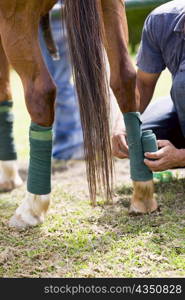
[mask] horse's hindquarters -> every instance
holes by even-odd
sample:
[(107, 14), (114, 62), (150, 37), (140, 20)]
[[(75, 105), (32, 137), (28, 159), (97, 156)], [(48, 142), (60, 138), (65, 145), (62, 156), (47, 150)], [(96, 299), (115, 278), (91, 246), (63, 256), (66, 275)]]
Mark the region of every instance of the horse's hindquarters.
[(9, 19), (13, 18), (15, 14), (21, 14), (21, 20), (22, 18), (24, 19), (25, 17), (25, 25), (28, 20), (26, 16), (27, 12), (29, 14), (31, 18), (35, 18), (36, 15), (43, 15), (47, 13), (54, 5), (58, 1), (56, 0), (46, 0), (42, 1), (34, 0), (7, 0), (5, 1), (0, 1), (0, 14), (1, 18), (4, 18)]

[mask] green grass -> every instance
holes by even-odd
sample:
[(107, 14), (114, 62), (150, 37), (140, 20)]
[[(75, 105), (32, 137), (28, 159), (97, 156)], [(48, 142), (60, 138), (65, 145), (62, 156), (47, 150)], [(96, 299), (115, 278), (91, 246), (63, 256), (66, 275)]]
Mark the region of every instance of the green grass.
[[(185, 222), (184, 213), (185, 179), (176, 179), (170, 183), (156, 183), (156, 196), (161, 208), (160, 213), (139, 217), (130, 217), (127, 211), (133, 188), (129, 185), (118, 185), (115, 192), (114, 205), (104, 206), (101, 200), (96, 208), (92, 208), (89, 203), (86, 182), (84, 178), (84, 170), (79, 163), (80, 169), (77, 164), (77, 167), (62, 173), (54, 172), (52, 179), (53, 184), (52, 203), (44, 225), (23, 231), (18, 231), (8, 228), (7, 223), (10, 217), (25, 195), (25, 186), (10, 193), (0, 194), (0, 277), (185, 277)], [(14, 90), (16, 123), (15, 132), (20, 164), (24, 163), (28, 157), (28, 136), (29, 118), (24, 106), (22, 90), (16, 74), (12, 72), (12, 82)], [(167, 80), (163, 78), (162, 87), (166, 87), (169, 79), (167, 74)], [(26, 173), (25, 164), (22, 171)]]
[(7, 222), (23, 195), (23, 189), (1, 196), (0, 207), (1, 217), (0, 275), (4, 277), (101, 277), (185, 277), (185, 241), (184, 196), (185, 180), (177, 180), (169, 184), (156, 184), (156, 195), (161, 206), (161, 213), (140, 217), (129, 217), (127, 210), (128, 203), (133, 189), (123, 186), (117, 189), (115, 203), (111, 206), (98, 206), (94, 208), (90, 207), (87, 196), (83, 198), (83, 194), (76, 195), (64, 192), (61, 184), (54, 187), (52, 197), (52, 203), (50, 211), (44, 224), (38, 227), (29, 230), (18, 232), (7, 227)]

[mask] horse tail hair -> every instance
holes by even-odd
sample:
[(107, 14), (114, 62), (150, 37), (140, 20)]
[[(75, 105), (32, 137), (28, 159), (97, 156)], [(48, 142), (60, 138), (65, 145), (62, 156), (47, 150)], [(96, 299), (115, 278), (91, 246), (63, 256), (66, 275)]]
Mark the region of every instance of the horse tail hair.
[(103, 19), (101, 13), (100, 0), (65, 0), (65, 15), (68, 32), (69, 45), (73, 68), (80, 110), (84, 141), (84, 150), (85, 154), (87, 178), (92, 205), (96, 205), (96, 199), (97, 191), (103, 191), (108, 202), (112, 199), (113, 163), (111, 151), (111, 147), (109, 121), (109, 96), (105, 62), (105, 56), (103, 44), (104, 38), (104, 32)]

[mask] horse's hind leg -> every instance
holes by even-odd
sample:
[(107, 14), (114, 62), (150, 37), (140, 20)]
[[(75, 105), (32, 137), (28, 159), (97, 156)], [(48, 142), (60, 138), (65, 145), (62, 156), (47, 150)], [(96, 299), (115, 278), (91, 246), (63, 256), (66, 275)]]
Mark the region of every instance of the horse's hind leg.
[(22, 185), (22, 181), (19, 175), (17, 166), (16, 157), (16, 152), (14, 144), (13, 131), (13, 125), (12, 102), (12, 97), (10, 89), (9, 76), (9, 66), (1, 41), (1, 36), (0, 38), (0, 191), (9, 191), (13, 189)]
[(33, 16), (29, 10), (21, 11), (19, 16), (19, 11), (16, 11), (12, 19), (1, 19), (0, 23), (0, 28), (2, 36), (3, 47), (10, 62), (20, 76), (22, 80), (25, 93), (25, 97), (27, 108), (31, 118), (30, 133), (30, 161), (28, 175), (28, 183), (27, 185), (28, 193), (26, 198), (18, 208), (10, 221), (11, 226), (23, 228), (27, 226), (33, 226), (42, 222), (49, 205), (50, 199), (50, 181), (51, 171), (52, 125), (54, 117), (54, 109), (55, 87), (45, 66), (43, 61), (39, 46), (38, 37), (38, 26), (40, 16), (35, 9)]
[[(139, 104), (136, 87), (136, 73), (133, 67), (128, 51), (128, 32), (126, 15), (124, 7), (124, 1), (120, 0), (101, 0), (103, 11), (105, 30), (107, 37), (107, 49), (111, 70), (111, 86), (119, 105), (120, 109), (123, 114), (137, 111)], [(153, 180), (148, 180), (146, 181), (133, 181), (134, 191), (129, 211), (130, 214), (150, 213), (157, 209), (157, 202), (153, 196), (154, 192), (154, 187)], [(141, 158), (141, 162), (139, 168), (146, 168), (143, 161), (145, 159)], [(137, 135), (138, 142), (140, 138), (139, 135)], [(132, 156), (129, 160), (133, 160)], [(132, 131), (131, 134), (135, 134)], [(138, 175), (138, 180), (140, 180)]]

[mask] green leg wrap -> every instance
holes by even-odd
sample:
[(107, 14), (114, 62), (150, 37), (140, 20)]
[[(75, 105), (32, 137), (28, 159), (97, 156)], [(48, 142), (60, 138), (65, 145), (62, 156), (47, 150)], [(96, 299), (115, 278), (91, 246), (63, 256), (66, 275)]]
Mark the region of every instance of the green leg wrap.
[(127, 134), (127, 139), (129, 148), (130, 166), (131, 176), (132, 180), (137, 181), (145, 181), (152, 180), (153, 178), (153, 174), (149, 168), (144, 164), (144, 152), (153, 152), (157, 150), (156, 145), (156, 141), (155, 136), (152, 131), (144, 131), (142, 134), (141, 126), (140, 113), (136, 112), (130, 112), (124, 114), (124, 118)]
[(142, 142), (143, 150), (144, 154), (146, 152), (156, 152), (158, 149), (156, 137), (152, 130), (143, 130), (142, 135)]
[(32, 122), (30, 128), (30, 159), (28, 175), (27, 188), (28, 191), (33, 194), (40, 195), (49, 194), (51, 191), (51, 163), (52, 141), (52, 127), (44, 127), (36, 124)]
[(13, 118), (12, 107), (13, 103), (10, 101), (5, 101), (0, 103), (0, 160), (6, 161), (9, 160), (16, 160), (17, 156), (14, 143), (13, 132)]

